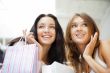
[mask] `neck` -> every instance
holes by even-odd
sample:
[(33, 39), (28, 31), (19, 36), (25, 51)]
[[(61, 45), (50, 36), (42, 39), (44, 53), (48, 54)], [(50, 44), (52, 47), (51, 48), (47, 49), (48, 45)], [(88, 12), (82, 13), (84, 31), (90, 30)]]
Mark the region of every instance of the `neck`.
[(43, 45), (42, 56), (42, 60), (45, 64), (49, 63), (47, 61), (48, 54), (48, 50), (49, 52), (50, 46), (48, 45)]
[(78, 49), (81, 54), (83, 54), (83, 53), (85, 49), (85, 45), (81, 44), (80, 44), (76, 46), (78, 47)]

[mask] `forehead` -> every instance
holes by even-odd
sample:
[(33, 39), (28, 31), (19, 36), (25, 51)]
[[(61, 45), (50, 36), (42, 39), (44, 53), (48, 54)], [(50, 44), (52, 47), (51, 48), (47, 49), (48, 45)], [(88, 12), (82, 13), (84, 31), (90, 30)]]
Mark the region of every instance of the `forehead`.
[(79, 23), (84, 22), (84, 18), (83, 20), (80, 16), (76, 16), (72, 19), (72, 23)]
[(86, 23), (88, 26), (87, 27), (92, 29), (93, 28), (93, 24), (90, 22), (92, 21), (90, 21), (85, 18), (83, 18), (79, 16), (75, 16), (72, 20), (71, 23), (73, 24), (78, 23), (76, 24), (81, 24)]
[(46, 16), (47, 17), (43, 17), (39, 20), (38, 25), (41, 24), (48, 24), (55, 25), (55, 22), (53, 18)]

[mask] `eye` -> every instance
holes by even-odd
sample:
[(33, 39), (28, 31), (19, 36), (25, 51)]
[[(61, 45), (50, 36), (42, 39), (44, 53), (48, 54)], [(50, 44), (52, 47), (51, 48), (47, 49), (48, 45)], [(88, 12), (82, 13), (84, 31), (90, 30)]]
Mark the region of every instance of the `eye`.
[(45, 27), (44, 23), (39, 23), (38, 26), (38, 28), (44, 28)]
[(50, 28), (55, 28), (55, 26), (50, 26)]
[(38, 28), (44, 28), (44, 25), (39, 25)]
[(78, 27), (77, 26), (77, 24), (72, 24), (72, 28)]
[(43, 28), (45, 26), (40, 26), (37, 28)]
[(54, 27), (56, 26), (52, 25), (50, 26), (49, 27), (49, 28), (54, 29), (56, 28)]
[(87, 23), (83, 23), (82, 26), (87, 27)]

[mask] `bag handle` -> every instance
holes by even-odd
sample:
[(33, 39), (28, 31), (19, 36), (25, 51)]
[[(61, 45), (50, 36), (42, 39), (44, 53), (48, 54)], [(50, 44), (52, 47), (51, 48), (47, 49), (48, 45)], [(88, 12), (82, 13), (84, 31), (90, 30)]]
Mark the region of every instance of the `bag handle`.
[(26, 33), (27, 30), (23, 30), (23, 34), (20, 38), (18, 42), (23, 41), (25, 46), (27, 44)]
[(23, 37), (25, 41), (24, 45), (25, 44), (26, 46), (27, 42), (26, 44), (27, 41), (26, 36), (27, 29), (23, 30)]

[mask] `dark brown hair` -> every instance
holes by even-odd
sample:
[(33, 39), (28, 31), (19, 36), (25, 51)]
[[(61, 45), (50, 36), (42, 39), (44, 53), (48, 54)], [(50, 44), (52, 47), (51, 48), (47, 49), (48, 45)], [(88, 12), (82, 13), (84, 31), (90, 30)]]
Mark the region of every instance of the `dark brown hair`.
[[(47, 60), (48, 64), (50, 64), (54, 62), (55, 61), (62, 63), (63, 63), (63, 62), (65, 59), (65, 53), (64, 44), (64, 40), (63, 31), (60, 24), (59, 23), (57, 19), (57, 17), (52, 14), (46, 14), (48, 15), (44, 14), (40, 14), (35, 20), (35, 21), (30, 31), (31, 33), (32, 31), (36, 40), (36, 41), (40, 42), (38, 40), (37, 27), (39, 20), (44, 17), (51, 17), (55, 22), (55, 28), (56, 36), (55, 40), (52, 44), (47, 55)], [(13, 45), (20, 40), (21, 37), (20, 37), (13, 39), (9, 44), (11, 47)]]
[(48, 57), (47, 61), (49, 65), (50, 64), (54, 62), (55, 61), (62, 63), (63, 63), (64, 59), (65, 59), (65, 55), (64, 42), (63, 30), (62, 29), (57, 18), (57, 17), (52, 14), (40, 14), (36, 19), (33, 26), (30, 31), (34, 33), (35, 40), (36, 39), (39, 43), (38, 39), (37, 30), (37, 26), (40, 19), (44, 17), (51, 17), (55, 22), (55, 28), (56, 36), (55, 40), (52, 44), (52, 46), (51, 46), (47, 55), (47, 59)]

